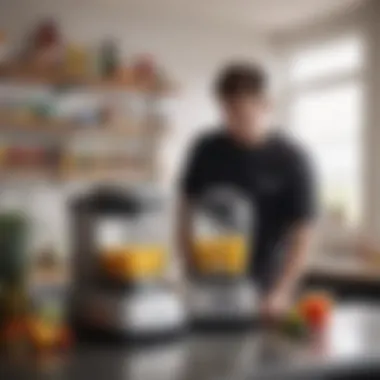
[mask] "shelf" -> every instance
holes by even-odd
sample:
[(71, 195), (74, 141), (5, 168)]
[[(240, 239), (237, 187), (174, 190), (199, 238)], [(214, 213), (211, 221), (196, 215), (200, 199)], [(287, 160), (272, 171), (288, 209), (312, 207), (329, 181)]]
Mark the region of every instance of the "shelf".
[(128, 78), (116, 78), (104, 79), (93, 76), (68, 75), (64, 73), (56, 71), (38, 70), (31, 70), (30, 68), (12, 67), (6, 67), (4, 66), (0, 68), (0, 81), (14, 82), (18, 84), (35, 85), (86, 87), (99, 91), (120, 90), (124, 91), (137, 92), (149, 94), (170, 95), (176, 92), (176, 86), (170, 83), (156, 84), (139, 83)]
[(71, 134), (76, 128), (74, 124), (63, 121), (52, 121), (33, 119), (22, 119), (21, 117), (13, 116), (8, 115), (0, 112), (0, 133), (38, 133), (55, 134), (64, 135)]
[(5, 183), (44, 182), (61, 183), (87, 181), (85, 182), (98, 181), (141, 181), (148, 180), (150, 177), (149, 171), (146, 169), (139, 170), (127, 168), (122, 169), (94, 170), (72, 170), (63, 173), (59, 171), (49, 170), (28, 170), (24, 169), (6, 170), (0, 170), (0, 179), (4, 185)]
[(66, 182), (73, 181), (132, 181), (149, 180), (149, 174), (148, 170), (144, 169), (139, 171), (135, 169), (126, 168), (124, 169), (95, 170), (86, 171), (80, 170), (73, 170), (66, 173), (62, 175), (62, 180)]
[(23, 182), (46, 181), (58, 181), (59, 177), (58, 173), (52, 169), (29, 169), (23, 168), (25, 169), (0, 169), (0, 180), (4, 185), (4, 182), (12, 182), (10, 183), (19, 182)]
[[(72, 143), (71, 139), (110, 138), (120, 139), (121, 144), (125, 144), (123, 138), (149, 139), (151, 141), (162, 134), (167, 128), (163, 125), (156, 125), (155, 121), (140, 123), (125, 120), (114, 122), (112, 121), (103, 125), (83, 125), (65, 120), (39, 118), (29, 113), (17, 113), (5, 111), (0, 111), (0, 135), (18, 138), (29, 137), (46, 137), (57, 138), (57, 152), (64, 151), (65, 145), (58, 144)], [(89, 91), (125, 91), (138, 92), (148, 96), (163, 96), (172, 95), (176, 88), (168, 83), (157, 85), (138, 83), (128, 78), (101, 79), (96, 77), (67, 75), (61, 72), (41, 70), (33, 70), (29, 67), (15, 65), (10, 67), (0, 66), (0, 83), (8, 83), (12, 84), (60, 87), (82, 87)], [(62, 167), (59, 163), (56, 167), (47, 169), (19, 168), (14, 169), (0, 168), (0, 177), (4, 182), (45, 181), (56, 183), (63, 183), (73, 181), (149, 181), (152, 176), (152, 171), (148, 165), (126, 165), (122, 167), (117, 166), (109, 169), (98, 168), (79, 169), (70, 167)], [(111, 148), (115, 140), (110, 140)]]
[(100, 136), (109, 137), (135, 137), (139, 136), (160, 134), (164, 128), (148, 128), (142, 124), (135, 124), (131, 123), (126, 128), (127, 122), (116, 125), (109, 125), (87, 126), (66, 121), (35, 119), (29, 119), (29, 120), (18, 117), (8, 115), (0, 113), (0, 134), (41, 134), (63, 138)]
[(131, 160), (114, 162), (98, 161), (96, 156), (94, 156), (94, 161), (85, 166), (75, 159), (73, 161), (62, 156), (58, 161), (42, 163), (33, 165), (28, 163), (28, 161), (11, 166), (7, 165), (6, 160), (0, 167), (0, 181), (13, 183), (14, 182), (43, 181), (51, 182), (86, 181), (131, 180), (136, 180), (147, 179), (151, 174), (151, 159)]

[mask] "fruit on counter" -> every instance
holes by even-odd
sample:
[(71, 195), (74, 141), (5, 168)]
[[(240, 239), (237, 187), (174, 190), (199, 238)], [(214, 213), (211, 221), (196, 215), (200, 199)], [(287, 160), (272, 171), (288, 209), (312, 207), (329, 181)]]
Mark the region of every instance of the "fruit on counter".
[(55, 323), (47, 321), (39, 317), (34, 316), (34, 317), (29, 318), (28, 325), (28, 332), (31, 343), (37, 348), (47, 348), (60, 347), (64, 346), (65, 348), (69, 346), (67, 345), (72, 342), (71, 334), (71, 330), (63, 323)]
[(297, 308), (294, 308), (285, 318), (281, 324), (281, 328), (282, 332), (291, 338), (300, 339), (306, 338), (309, 332), (307, 324), (305, 320)]
[(45, 322), (40, 319), (36, 318), (32, 318), (28, 324), (28, 329), (30, 340), (33, 346), (38, 349), (42, 349), (51, 347), (55, 345), (59, 339), (59, 330), (54, 324), (50, 324)]
[(39, 350), (58, 348), (59, 349), (67, 349), (72, 345), (73, 341), (71, 331), (65, 324), (60, 324), (50, 323), (38, 317), (34, 317), (29, 319), (28, 326), (28, 332), (30, 341), (33, 347)]
[(11, 346), (20, 345), (25, 346), (29, 345), (39, 351), (53, 349), (67, 349), (71, 347), (73, 343), (73, 337), (70, 329), (64, 324), (60, 324), (50, 323), (38, 317), (34, 316), (32, 317), (22, 317), (18, 319), (15, 319), (5, 324), (2, 330), (1, 339), (7, 346)]
[(278, 327), (283, 334), (290, 338), (299, 339), (303, 339), (309, 337), (312, 332), (321, 332), (326, 328), (331, 315), (333, 303), (332, 297), (326, 293), (318, 292), (312, 292), (314, 293), (309, 293), (302, 297), (299, 301), (280, 323)]
[(300, 313), (307, 323), (312, 329), (323, 329), (327, 324), (330, 317), (333, 304), (332, 298), (326, 293), (318, 292), (308, 294), (301, 299), (298, 305), (298, 309)]

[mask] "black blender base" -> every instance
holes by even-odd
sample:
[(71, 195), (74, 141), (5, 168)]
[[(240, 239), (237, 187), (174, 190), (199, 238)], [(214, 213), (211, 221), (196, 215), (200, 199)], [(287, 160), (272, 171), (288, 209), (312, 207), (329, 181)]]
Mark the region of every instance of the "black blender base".
[(102, 344), (102, 345), (107, 344), (117, 345), (132, 344), (135, 346), (160, 344), (174, 342), (184, 337), (188, 330), (184, 328), (179, 328), (152, 333), (144, 333), (134, 334), (112, 330), (96, 328), (94, 327), (88, 326), (82, 323), (77, 322), (72, 325), (76, 338), (79, 343)]

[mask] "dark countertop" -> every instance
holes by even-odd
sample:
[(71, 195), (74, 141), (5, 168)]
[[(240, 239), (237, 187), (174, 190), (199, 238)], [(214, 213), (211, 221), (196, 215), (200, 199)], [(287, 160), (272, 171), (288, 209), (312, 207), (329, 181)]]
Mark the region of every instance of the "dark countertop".
[(302, 344), (295, 344), (269, 331), (259, 331), (247, 333), (216, 335), (204, 335), (188, 336), (180, 341), (163, 345), (135, 349), (123, 346), (81, 345), (70, 356), (63, 358), (54, 365), (48, 362), (18, 363), (11, 363), (4, 358), (0, 360), (0, 379), (24, 379), (114, 380), (128, 379), (133, 380), (194, 380), (292, 379), (318, 377), (327, 374), (338, 375), (344, 378), (346, 373), (357, 373), (380, 370), (380, 307), (368, 304), (347, 304), (338, 308), (334, 314), (331, 325), (324, 337)]

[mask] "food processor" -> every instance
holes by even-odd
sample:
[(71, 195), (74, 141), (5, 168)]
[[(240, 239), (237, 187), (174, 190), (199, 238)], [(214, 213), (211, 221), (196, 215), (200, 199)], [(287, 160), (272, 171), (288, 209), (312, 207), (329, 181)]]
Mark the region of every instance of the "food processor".
[(168, 259), (167, 238), (165, 229), (168, 225), (163, 199), (159, 196), (136, 190), (102, 188), (76, 198), (72, 204), (72, 224), (74, 241), (73, 252), (73, 283), (71, 309), (71, 317), (78, 334), (88, 337), (104, 337), (148, 340), (177, 335), (184, 330), (186, 320), (183, 303), (178, 295), (165, 281), (165, 273)]
[(258, 293), (254, 282), (247, 274), (252, 252), (251, 247), (254, 218), (251, 204), (238, 190), (228, 187), (222, 187), (208, 191), (195, 201), (193, 217), (193, 231), (192, 262), (193, 266), (190, 280), (189, 299), (192, 323), (196, 326), (209, 328), (230, 327), (247, 327), (252, 325), (256, 319), (258, 308)]

